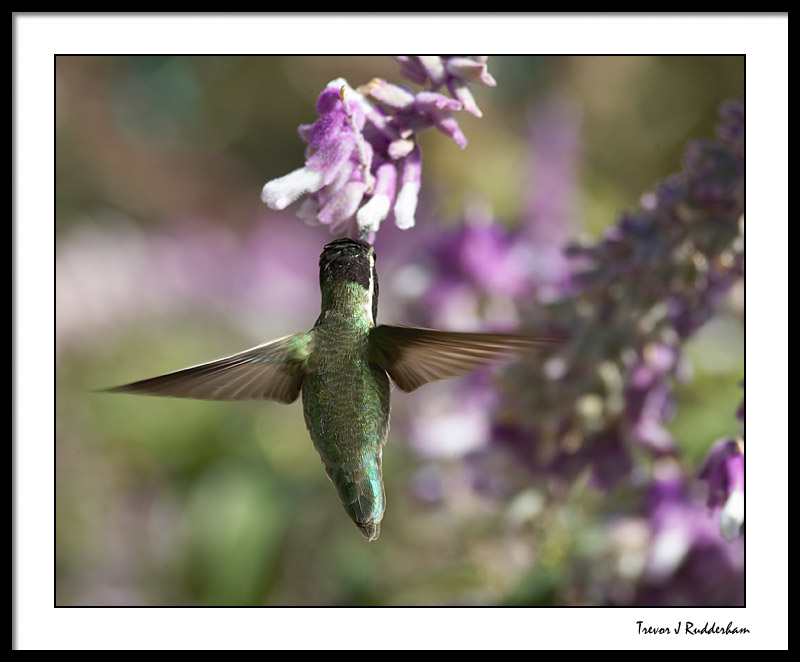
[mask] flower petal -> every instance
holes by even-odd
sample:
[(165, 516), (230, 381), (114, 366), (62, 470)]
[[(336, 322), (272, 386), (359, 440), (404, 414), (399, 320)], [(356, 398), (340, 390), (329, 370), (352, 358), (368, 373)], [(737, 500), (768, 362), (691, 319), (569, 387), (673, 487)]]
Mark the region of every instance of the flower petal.
[(317, 215), (317, 219), (322, 223), (331, 226), (332, 229), (340, 228), (344, 223), (352, 218), (361, 203), (366, 186), (365, 182), (359, 182), (351, 181), (344, 186), (339, 192), (326, 203)]

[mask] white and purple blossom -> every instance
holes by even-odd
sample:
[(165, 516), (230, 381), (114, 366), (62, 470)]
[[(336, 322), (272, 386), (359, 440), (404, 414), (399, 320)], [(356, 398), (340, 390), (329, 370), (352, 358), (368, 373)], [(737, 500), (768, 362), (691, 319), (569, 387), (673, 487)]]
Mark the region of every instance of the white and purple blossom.
[(336, 231), (352, 218), (358, 208), (365, 193), (372, 187), (371, 174), (372, 149), (361, 134), (365, 121), (365, 115), (358, 102), (350, 98), (355, 94), (344, 85), (337, 88), (335, 80), (319, 97), (317, 108), (320, 118), (313, 124), (299, 126), (299, 134), (308, 144), (305, 166), (283, 177), (268, 182), (262, 189), (262, 198), (272, 209), (283, 209), (303, 195), (310, 195), (301, 209), (301, 215), (308, 220), (316, 220)]
[[(262, 200), (273, 209), (281, 210), (305, 196), (297, 214), (308, 222), (326, 224), (334, 234), (351, 232), (354, 218), (359, 235), (372, 240), (382, 221), (393, 212), (395, 223), (401, 229), (413, 228), (421, 184), (421, 152), (415, 136), (433, 126), (463, 148), (468, 143), (452, 112), (464, 109), (481, 116), (467, 83), (476, 82), (492, 86), (496, 84), (486, 69), (486, 58), (447, 57), (439, 58), (399, 58), (402, 74), (421, 84), (430, 83), (431, 89), (416, 92), (405, 86), (392, 84), (376, 78), (355, 90), (343, 79), (332, 80), (319, 97), (316, 108), (319, 116), (315, 123), (299, 126), (299, 135), (308, 144), (305, 165), (286, 175), (269, 181), (262, 189)], [(435, 91), (444, 84), (453, 97)]]

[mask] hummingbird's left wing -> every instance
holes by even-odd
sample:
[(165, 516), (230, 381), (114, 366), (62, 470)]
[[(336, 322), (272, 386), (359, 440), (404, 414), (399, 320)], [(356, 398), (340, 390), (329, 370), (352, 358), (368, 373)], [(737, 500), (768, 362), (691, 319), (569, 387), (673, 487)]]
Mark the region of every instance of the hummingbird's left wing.
[(228, 357), (106, 390), (110, 392), (228, 401), (237, 400), (268, 399), (286, 403), (292, 403), (299, 395), (314, 332), (290, 335), (252, 348)]
[(370, 330), (370, 358), (387, 372), (400, 389), (409, 392), (429, 382), (466, 375), (480, 370), (501, 360), (528, 353), (538, 348), (560, 344), (564, 340), (556, 338), (538, 337), (513, 334), (453, 332), (403, 326), (380, 325)]

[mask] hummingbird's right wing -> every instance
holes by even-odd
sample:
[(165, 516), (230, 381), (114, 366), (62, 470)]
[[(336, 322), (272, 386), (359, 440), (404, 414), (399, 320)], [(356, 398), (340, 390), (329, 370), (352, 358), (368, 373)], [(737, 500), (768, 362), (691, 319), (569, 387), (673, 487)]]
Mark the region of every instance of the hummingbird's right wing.
[(292, 403), (299, 395), (313, 338), (313, 332), (290, 335), (252, 348), (228, 357), (106, 390), (110, 392), (226, 401), (239, 400), (268, 399), (286, 403)]
[(554, 346), (563, 343), (563, 339), (512, 334), (455, 332), (403, 326), (380, 325), (370, 330), (370, 345), (371, 359), (385, 370), (400, 389), (409, 392), (429, 382), (466, 375), (484, 369), (501, 360), (528, 353), (544, 346)]

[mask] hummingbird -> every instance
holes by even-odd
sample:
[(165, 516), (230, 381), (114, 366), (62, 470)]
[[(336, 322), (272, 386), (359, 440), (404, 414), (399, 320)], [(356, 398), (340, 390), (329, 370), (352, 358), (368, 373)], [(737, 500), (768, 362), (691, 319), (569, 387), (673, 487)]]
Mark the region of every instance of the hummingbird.
[(382, 469), (382, 452), (390, 427), (390, 379), (401, 391), (410, 392), (427, 383), (468, 374), (542, 346), (559, 343), (559, 339), (502, 333), (453, 332), (416, 327), (376, 324), (379, 290), (374, 247), (363, 239), (341, 238), (325, 244), (318, 263), (322, 310), (311, 331), (289, 335), (216, 360), (113, 388), (109, 392), (223, 401), (264, 400), (292, 403), (302, 394), (305, 423), (314, 446), (345, 510), (368, 542), (378, 539), (386, 503)]

